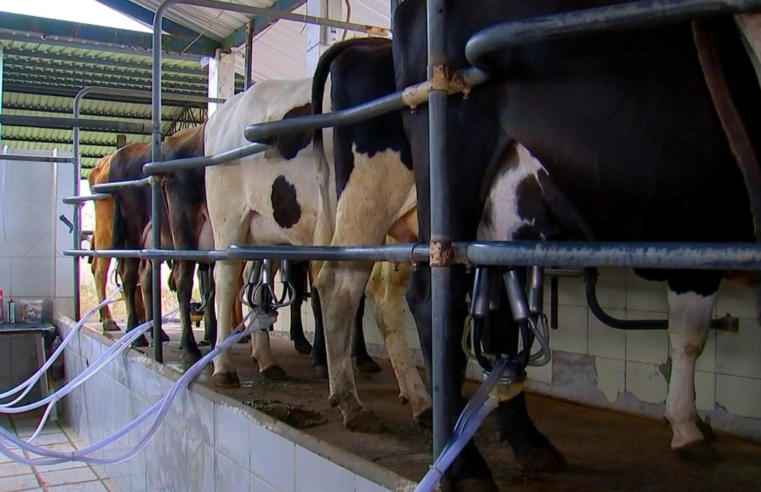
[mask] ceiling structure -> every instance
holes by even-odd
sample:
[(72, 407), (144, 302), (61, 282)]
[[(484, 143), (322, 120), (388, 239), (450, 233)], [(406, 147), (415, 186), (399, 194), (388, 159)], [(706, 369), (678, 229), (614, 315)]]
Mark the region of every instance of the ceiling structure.
[[(72, 114), (73, 98), (84, 86), (101, 86), (151, 91), (151, 34), (4, 12), (0, 18), (0, 42), (4, 51), (2, 69), (2, 114), (15, 115), (68, 117)], [(165, 94), (205, 97), (208, 92), (208, 58), (214, 57), (217, 49), (234, 52), (236, 57), (236, 93), (243, 89), (243, 51), (247, 24), (252, 21), (254, 41), (253, 46), (252, 80), (301, 78), (306, 76), (306, 25), (301, 22), (271, 19), (188, 5), (175, 5), (167, 12), (163, 24), (163, 89)], [(89, 96), (82, 101), (81, 113), (83, 118), (150, 123), (150, 96), (143, 99)], [(72, 133), (70, 129), (40, 128), (2, 125), (0, 143), (18, 149), (53, 149), (72, 150)], [(206, 118), (206, 102), (172, 102), (165, 97), (162, 112), (164, 135), (201, 122)], [(83, 175), (103, 156), (116, 151), (117, 132), (81, 131)], [(351, 22), (389, 27), (389, 0), (347, 0), (352, 6)], [(149, 27), (162, 0), (96, 0), (101, 3)], [(239, 4), (304, 13), (306, 0), (234, 0)], [(127, 134), (126, 143), (151, 141), (148, 134)]]

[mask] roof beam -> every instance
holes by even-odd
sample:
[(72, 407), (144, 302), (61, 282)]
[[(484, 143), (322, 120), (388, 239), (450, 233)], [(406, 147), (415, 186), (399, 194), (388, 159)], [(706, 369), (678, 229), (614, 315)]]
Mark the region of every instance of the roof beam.
[[(46, 85), (24, 83), (22, 84), (5, 84), (2, 92), (7, 93), (27, 94), (56, 97), (74, 98), (81, 88), (67, 89), (63, 89), (59, 87), (53, 87)], [(91, 100), (98, 101), (119, 102), (146, 105), (150, 112), (150, 96), (146, 99), (142, 98), (122, 96), (113, 96), (97, 94), (87, 95), (86, 102)], [(165, 93), (162, 97), (162, 107), (181, 107), (190, 106), (196, 108), (202, 108), (207, 106), (207, 102), (191, 100), (187, 101), (173, 100), (172, 97), (178, 94)], [(181, 94), (180, 97), (186, 96)]]
[[(44, 138), (40, 137), (30, 138), (15, 136), (10, 136), (6, 137), (3, 137), (3, 141), (10, 142), (23, 142), (47, 144), (60, 145), (72, 145), (72, 139), (52, 138)], [(116, 147), (116, 134), (113, 134), (113, 141), (105, 142), (80, 140), (80, 146), (101, 147), (107, 148)]]
[[(243, 26), (227, 37), (221, 44), (221, 49), (226, 50), (243, 45), (246, 39), (246, 27)], [(305, 4), (307, 0), (276, 0), (274, 4), (268, 9), (290, 12)], [(279, 20), (257, 15), (254, 19), (254, 24), (252, 32), (252, 37), (257, 35), (272, 24)]]
[[(134, 54), (138, 49), (149, 53), (152, 47), (152, 34), (110, 28), (3, 12), (0, 18), (0, 38), (46, 44), (54, 44), (72, 47), (95, 49), (103, 51), (116, 51)], [(202, 57), (213, 56), (218, 45), (211, 46), (199, 40), (191, 44), (186, 40), (164, 35), (162, 45), (167, 57), (179, 57), (190, 60), (192, 54), (199, 62)]]

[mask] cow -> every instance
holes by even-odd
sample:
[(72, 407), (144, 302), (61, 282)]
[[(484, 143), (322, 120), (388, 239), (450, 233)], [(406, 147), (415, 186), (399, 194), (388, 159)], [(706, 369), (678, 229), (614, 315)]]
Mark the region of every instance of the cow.
[[(90, 243), (92, 249), (111, 249), (114, 214), (113, 199), (107, 199), (94, 201), (95, 215), (95, 225)], [(98, 303), (104, 302), (106, 296), (106, 287), (111, 259), (90, 257), (91, 270), (93, 275)], [(108, 181), (113, 153), (103, 157), (87, 176), (90, 189), (94, 186)], [(100, 309), (100, 319), (104, 331), (108, 332), (119, 331), (119, 326), (114, 320), (108, 305)], [(144, 309), (142, 299), (142, 293), (136, 297), (137, 309), (141, 317), (144, 317)]]
[[(320, 221), (328, 220), (343, 224), (346, 218), (341, 204), (333, 215), (331, 200), (335, 195), (334, 190), (323, 196), (318, 189), (311, 132), (281, 137), (264, 152), (220, 166), (206, 168), (207, 203), (216, 249), (225, 249), (234, 244), (254, 244), (321, 245), (330, 240), (319, 237), (325, 230)], [(242, 132), (229, 130), (250, 124), (278, 120), (310, 114), (312, 110), (311, 97), (312, 79), (289, 81), (264, 81), (235, 96), (218, 109), (206, 124), (206, 155), (217, 154), (246, 144)], [(341, 370), (353, 372), (350, 350), (351, 327), (356, 311), (341, 314), (346, 332), (341, 334), (346, 345), (330, 344), (335, 305), (316, 284), (311, 299), (329, 309), (322, 317), (327, 342), (327, 355), (332, 394), (335, 376), (334, 361), (339, 359)], [(369, 207), (370, 202), (381, 204), (387, 197), (384, 186), (368, 187), (373, 183), (365, 181), (363, 188), (352, 192), (357, 200), (354, 221), (356, 236), (363, 236), (371, 243), (380, 243), (391, 228), (374, 230), (376, 219)], [(215, 267), (215, 279), (217, 290), (217, 309), (220, 325), (218, 342), (228, 336), (230, 309), (237, 294), (233, 281), (241, 272), (241, 263), (234, 261), (218, 261)], [(389, 332), (384, 335), (395, 369), (400, 366), (398, 352), (390, 347), (403, 347), (401, 357), (410, 361), (403, 373), (415, 382), (400, 383), (400, 387), (412, 388), (420, 395), (411, 397), (423, 402), (429, 399), (421, 378), (414, 368), (403, 331), (389, 334), (400, 342), (388, 343)], [(238, 386), (239, 382), (228, 351), (223, 351), (214, 361), (213, 383), (221, 387)], [(349, 429), (377, 431), (382, 427), (372, 414), (339, 404), (344, 414), (344, 423)], [(373, 265), (372, 261), (359, 267), (367, 272), (356, 293), (358, 304)], [(425, 420), (430, 412), (430, 404), (412, 408), (416, 418)], [(259, 332), (253, 335), (255, 346), (267, 345), (267, 334)], [(406, 197), (412, 186), (411, 174), (404, 184)], [(362, 193), (372, 191), (367, 203), (362, 203)], [(318, 262), (312, 262), (313, 275), (320, 267)], [(329, 166), (333, 158), (328, 148), (326, 160)], [(402, 203), (398, 203), (394, 214), (398, 213)], [(395, 188), (395, 183), (388, 183), (389, 188)]]
[[(484, 216), (484, 202), (478, 198), (491, 164), (511, 139), (521, 143), (529, 154), (526, 163), (507, 171), (514, 184), (514, 216), (491, 230), (501, 240), (705, 241), (715, 242), (754, 241), (754, 223), (746, 187), (704, 78), (689, 22), (662, 27), (602, 33), (582, 38), (539, 43), (500, 51), (489, 56), (494, 65), (492, 80), (463, 97), (450, 97), (447, 113), (447, 174), (451, 184), (451, 233), (453, 242), (478, 239), (477, 219)], [(707, 442), (694, 404), (694, 364), (704, 345), (722, 271), (636, 270), (643, 278), (668, 282), (670, 351), (672, 366), (665, 416), (673, 427), (672, 449), (683, 458), (702, 461), (716, 460), (716, 452)], [(618, 3), (611, 1), (518, 1), (478, 0), (470, 3), (446, 1), (446, 53), (451, 71), (466, 68), (465, 46), (471, 35), (495, 23)], [(740, 113), (754, 149), (758, 149), (761, 126), (757, 79), (731, 18), (721, 18), (705, 22), (719, 41), (714, 46), (723, 61), (730, 96), (743, 101)], [(401, 4), (395, 14), (394, 58), (398, 90), (426, 80), (426, 8), (423, 0), (409, 0)], [(430, 241), (429, 215), (428, 136), (427, 107), (403, 112), (405, 133), (411, 146), (418, 195), (421, 241)], [(490, 471), (472, 442), (453, 465), (449, 476), (457, 490), (496, 490)], [(430, 361), (430, 269), (422, 265), (413, 275), (407, 295)], [(522, 402), (521, 416), (500, 406), (496, 411), (501, 433), (513, 444), (515, 437), (503, 431), (508, 420), (521, 421), (522, 433), (535, 435), (526, 446), (549, 457), (557, 453), (533, 425)], [(462, 326), (468, 284), (464, 269), (455, 267), (452, 272), (453, 297), (452, 324)], [(453, 399), (446, 410), (450, 428), (461, 411), (460, 380), (447, 381)]]

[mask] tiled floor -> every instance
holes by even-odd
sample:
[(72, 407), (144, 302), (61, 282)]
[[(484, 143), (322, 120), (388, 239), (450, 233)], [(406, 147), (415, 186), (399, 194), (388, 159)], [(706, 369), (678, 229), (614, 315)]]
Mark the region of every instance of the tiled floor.
[[(118, 488), (112, 480), (104, 474), (101, 468), (75, 462), (44, 466), (28, 466), (17, 463), (0, 454), (0, 492), (40, 491), (53, 492), (118, 492)], [(70, 451), (81, 448), (84, 444), (71, 428), (50, 421), (35, 440), (34, 444), (47, 449), (62, 451)], [(4, 415), (0, 416), (0, 426), (13, 431), (19, 436), (27, 438), (32, 435), (39, 422), (39, 417), (36, 418), (24, 414), (10, 418)], [(31, 454), (25, 451), (25, 456), (29, 458)]]

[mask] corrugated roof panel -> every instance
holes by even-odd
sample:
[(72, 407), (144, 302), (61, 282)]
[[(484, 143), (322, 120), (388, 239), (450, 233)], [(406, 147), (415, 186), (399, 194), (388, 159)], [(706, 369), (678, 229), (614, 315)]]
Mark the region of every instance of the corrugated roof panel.
[[(253, 17), (238, 13), (188, 5), (175, 5), (169, 9), (165, 17), (211, 38), (221, 41), (246, 24)], [(274, 0), (237, 0), (225, 2), (241, 4), (262, 8), (268, 8), (274, 5)], [(163, 1), (159, 0), (131, 0), (132, 2), (155, 12)]]

